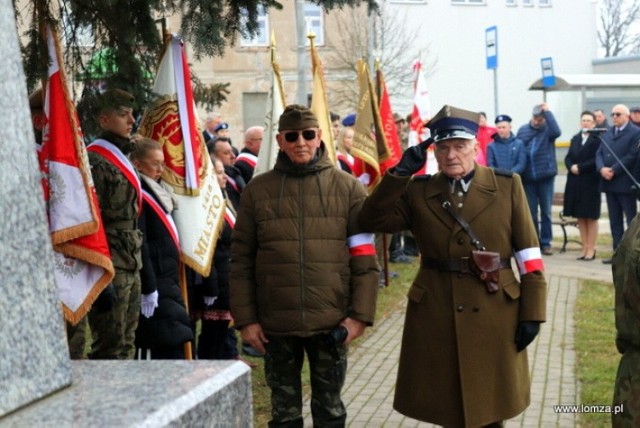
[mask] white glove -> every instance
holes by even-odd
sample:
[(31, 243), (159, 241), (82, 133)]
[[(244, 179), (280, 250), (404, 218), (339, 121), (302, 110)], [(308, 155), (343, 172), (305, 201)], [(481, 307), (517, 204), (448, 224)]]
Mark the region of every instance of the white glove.
[(364, 173), (357, 177), (357, 180), (361, 182), (362, 184), (366, 186), (369, 185), (370, 181), (370, 174), (366, 173)]
[(204, 304), (207, 306), (212, 306), (217, 298), (217, 296), (203, 296), (204, 298)]
[(148, 294), (141, 294), (141, 302), (140, 306), (141, 308), (141, 312), (146, 318), (150, 318), (153, 314), (156, 307), (158, 307), (158, 294), (157, 290), (153, 292)]

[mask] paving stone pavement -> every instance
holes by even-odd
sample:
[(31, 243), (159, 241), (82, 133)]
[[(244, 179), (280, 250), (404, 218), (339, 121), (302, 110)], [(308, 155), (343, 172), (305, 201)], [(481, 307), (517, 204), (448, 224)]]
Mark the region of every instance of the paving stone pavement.
[[(506, 427), (571, 427), (576, 425), (577, 414), (555, 413), (553, 406), (559, 404), (579, 404), (579, 387), (575, 378), (574, 322), (573, 317), (575, 302), (581, 280), (588, 279), (612, 281), (610, 265), (603, 265), (599, 259), (589, 262), (577, 260), (579, 245), (571, 244), (567, 252), (544, 257), (546, 275), (548, 283), (547, 322), (542, 326), (540, 335), (528, 349), (532, 381), (531, 404), (525, 412), (506, 423)], [(404, 417), (392, 408), (402, 329), (404, 321), (404, 308), (401, 308), (377, 325), (369, 337), (350, 353), (346, 382), (343, 391), (343, 400), (347, 406), (347, 427), (432, 427), (436, 426)], [(305, 403), (305, 426), (312, 426), (308, 398)], [(600, 233), (608, 233), (608, 223), (602, 221)], [(554, 230), (554, 236), (560, 236), (560, 230)], [(577, 235), (577, 230), (569, 230), (570, 234)]]

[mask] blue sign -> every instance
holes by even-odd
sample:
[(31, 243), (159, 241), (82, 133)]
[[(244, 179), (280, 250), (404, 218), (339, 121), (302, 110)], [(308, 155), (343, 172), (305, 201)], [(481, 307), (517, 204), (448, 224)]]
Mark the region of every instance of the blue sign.
[(543, 87), (550, 87), (555, 86), (556, 82), (555, 76), (554, 74), (552, 58), (551, 57), (541, 58), (542, 77), (542, 81)]
[(498, 65), (497, 52), (497, 26), (493, 26), (487, 28), (485, 32), (486, 44), (486, 65), (487, 69), (496, 69)]

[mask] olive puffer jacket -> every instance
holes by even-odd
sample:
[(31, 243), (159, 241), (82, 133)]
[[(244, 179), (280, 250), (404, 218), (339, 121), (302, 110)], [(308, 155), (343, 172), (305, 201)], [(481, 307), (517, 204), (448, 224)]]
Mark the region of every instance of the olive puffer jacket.
[(313, 160), (307, 165), (296, 165), (281, 151), (273, 170), (253, 178), (244, 190), (232, 239), (231, 256), (230, 299), (232, 315), (238, 327), (258, 322), (267, 334), (305, 337), (329, 331), (347, 316), (369, 324), (373, 324), (378, 286), (378, 271), (374, 250), (358, 251), (357, 244), (366, 241), (369, 249), (373, 248), (373, 234), (365, 233), (359, 224), (357, 218), (366, 196), (365, 188), (353, 177), (333, 166), (322, 144)]

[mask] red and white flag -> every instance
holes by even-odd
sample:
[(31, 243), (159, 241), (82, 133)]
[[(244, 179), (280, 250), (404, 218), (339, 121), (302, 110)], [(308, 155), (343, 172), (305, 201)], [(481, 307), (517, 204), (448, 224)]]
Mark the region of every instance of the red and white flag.
[(179, 208), (172, 212), (178, 231), (182, 258), (185, 263), (203, 276), (208, 276), (215, 247), (224, 216), (225, 201), (213, 170), (212, 164), (196, 120), (196, 113), (191, 84), (190, 71), (181, 38), (172, 34), (169, 39), (157, 73), (153, 91), (157, 96), (149, 106), (142, 119), (139, 128), (139, 133), (157, 141), (163, 146), (166, 167), (161, 178), (173, 187)]
[[(431, 118), (431, 105), (425, 77), (420, 60), (416, 60), (413, 65), (414, 77), (414, 102), (411, 119), (408, 146), (414, 146), (427, 139), (430, 135), (428, 128), (424, 126)], [(427, 150), (427, 159), (424, 173), (433, 174), (437, 173), (437, 164), (433, 152), (433, 145)]]
[(47, 28), (46, 32), (49, 58), (48, 80), (46, 84), (44, 105), (45, 121), (42, 145), (39, 150), (39, 157), (51, 236), (54, 252), (55, 277), (65, 318), (75, 325), (88, 311), (99, 294), (112, 280), (114, 272), (86, 152), (76, 111), (69, 95), (61, 59), (58, 37), (54, 29)]

